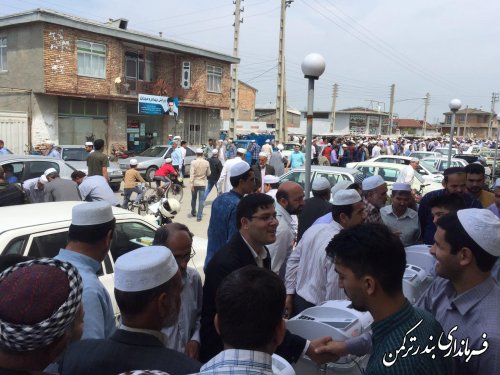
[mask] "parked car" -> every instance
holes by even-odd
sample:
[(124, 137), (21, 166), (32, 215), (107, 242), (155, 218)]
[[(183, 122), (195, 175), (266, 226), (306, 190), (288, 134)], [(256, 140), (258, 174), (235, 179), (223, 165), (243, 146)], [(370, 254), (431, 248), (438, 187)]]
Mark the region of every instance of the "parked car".
[[(34, 257), (53, 257), (57, 255), (60, 249), (65, 247), (67, 242), (68, 228), (71, 223), (72, 207), (78, 204), (87, 204), (82, 202), (69, 201), (65, 202), (53, 202), (3, 207), (0, 217), (0, 255), (19, 254)], [(114, 296), (114, 263), (119, 256), (136, 248), (149, 244), (153, 237), (158, 226), (148, 221), (144, 217), (124, 209), (113, 207), (113, 213), (116, 219), (116, 224), (109, 252), (102, 264), (99, 273), (99, 278), (108, 291), (112, 300), (115, 313), (119, 311)]]
[[(337, 182), (346, 180), (348, 181), (355, 182), (355, 176), (361, 174), (355, 169), (327, 166), (311, 166), (311, 183), (315, 178), (320, 177), (325, 177), (329, 181), (332, 188)], [(305, 187), (305, 167), (299, 167), (291, 170), (287, 172), (280, 177), (280, 183), (287, 181), (293, 181), (299, 184), (303, 187)]]
[[(365, 175), (366, 178), (375, 175), (380, 175), (388, 185), (388, 189), (392, 191), (392, 185), (397, 179), (402, 169), (405, 168), (405, 165), (392, 163), (383, 163), (381, 162), (368, 160), (368, 161), (357, 163), (355, 169)], [(437, 190), (442, 188), (442, 184), (432, 181), (426, 181), (421, 174), (415, 171), (412, 187), (414, 189), (418, 192), (425, 194), (431, 191)]]
[[(149, 148), (134, 157), (138, 162), (137, 169), (141, 175), (149, 181), (153, 181), (155, 172), (162, 166), (167, 158), (171, 157), (173, 150), (171, 145), (157, 145)], [(189, 175), (190, 165), (192, 161), (196, 158), (195, 150), (189, 147), (186, 150), (185, 167), (186, 175)], [(120, 168), (124, 173), (129, 167), (130, 157), (119, 161)]]
[(76, 170), (61, 159), (56, 159), (51, 157), (35, 155), (11, 155), (4, 155), (0, 156), (0, 166), (11, 165), (13, 168), (13, 173), (16, 178), (18, 183), (22, 183), (26, 180), (39, 177), (49, 168), (54, 168), (58, 171), (61, 178), (71, 179), (71, 174)]
[(437, 152), (423, 151), (414, 151), (409, 154), (409, 157), (413, 157), (417, 158), (421, 160), (426, 157), (439, 157), (443, 155)]
[[(77, 170), (88, 173), (88, 169), (86, 161), (89, 155), (89, 154), (82, 145), (60, 145), (61, 155), (62, 159)], [(109, 184), (113, 191), (118, 191), (121, 183), (123, 179), (123, 173), (119, 167), (118, 163), (110, 161), (110, 165), (108, 169)]]
[[(482, 148), (478, 153), (480, 155), (485, 158), (485, 161), (488, 166), (493, 166), (494, 161), (495, 157), (495, 149), (486, 148)], [(497, 152), (497, 170), (500, 164), (498, 160), (500, 160), (500, 151)]]
[(490, 167), (488, 166), (487, 161), (482, 155), (476, 154), (458, 154), (453, 157), (457, 159), (462, 159), (466, 161), (470, 164), (472, 163), (479, 162), (485, 168), (485, 172), (486, 176), (491, 176), (492, 171)]
[[(438, 152), (443, 155), (447, 157), (449, 153), (449, 147), (437, 147), (433, 150), (436, 152)], [(451, 152), (452, 157), (460, 152), (458, 149), (459, 148), (453, 148), (452, 147)]]
[(448, 168), (451, 167), (464, 167), (468, 164), (466, 160), (457, 158), (452, 158), (450, 164), (448, 164), (448, 158), (446, 157), (428, 157), (430, 158), (425, 158), (421, 160), (427, 163), (431, 164), (438, 170), (442, 172)]
[[(284, 147), (282, 151), (282, 155), (288, 159), (289, 159), (292, 152), (294, 152), (294, 148), (297, 143), (298, 142), (284, 142), (283, 145)], [(304, 152), (304, 150), (301, 146), (301, 151)]]
[[(425, 180), (440, 183), (442, 182), (443, 178), (442, 172), (439, 171), (430, 164), (425, 162), (421, 161), (416, 171), (422, 175)], [(400, 164), (403, 165), (409, 165), (412, 157), (393, 155), (383, 155), (373, 158), (368, 161)], [(348, 168), (354, 168), (357, 162), (349, 163), (347, 165)]]

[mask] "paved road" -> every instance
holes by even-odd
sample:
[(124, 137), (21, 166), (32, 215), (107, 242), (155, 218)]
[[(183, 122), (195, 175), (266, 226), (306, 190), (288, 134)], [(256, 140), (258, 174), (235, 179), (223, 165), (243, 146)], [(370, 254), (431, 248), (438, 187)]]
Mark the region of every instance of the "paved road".
[[(183, 196), (181, 203), (181, 210), (176, 216), (174, 220), (175, 221), (186, 225), (195, 236), (193, 242), (193, 247), (196, 253), (195, 257), (190, 261), (190, 265), (198, 270), (203, 280), (204, 280), (203, 266), (206, 255), (207, 239), (207, 230), (211, 213), (211, 203), (216, 197), (216, 189), (213, 188), (207, 199), (201, 223), (196, 221), (196, 217), (192, 217), (190, 214), (191, 210), (191, 192), (188, 179), (186, 178)], [(123, 190), (122, 189), (115, 194), (120, 202), (124, 199), (121, 195)], [(131, 196), (134, 198), (135, 194)]]

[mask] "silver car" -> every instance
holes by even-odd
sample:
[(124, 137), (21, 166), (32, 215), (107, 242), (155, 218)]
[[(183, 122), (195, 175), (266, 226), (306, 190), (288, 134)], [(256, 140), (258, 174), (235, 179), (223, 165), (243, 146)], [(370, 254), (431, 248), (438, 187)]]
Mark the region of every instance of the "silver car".
[(56, 159), (51, 157), (35, 155), (16, 155), (13, 154), (9, 155), (4, 155), (0, 156), (0, 166), (10, 165), (12, 168), (12, 174), (9, 178), (11, 182), (23, 183), (26, 180), (40, 177), (48, 168), (55, 168), (58, 172), (61, 178), (71, 179), (71, 174), (76, 170), (71, 166), (69, 165), (61, 159)]
[[(133, 158), (138, 161), (137, 169), (141, 175), (149, 181), (153, 181), (155, 172), (165, 163), (165, 159), (170, 158), (173, 151), (171, 145), (156, 145), (145, 150)], [(186, 147), (185, 168), (186, 175), (189, 175), (190, 166), (191, 162), (196, 158), (195, 152), (192, 148)], [(131, 158), (119, 160), (119, 166), (124, 173), (128, 169)]]
[[(82, 145), (60, 145), (59, 147), (61, 150), (61, 155), (62, 159), (77, 170), (79, 170), (87, 174), (88, 173), (88, 169), (86, 161), (89, 155), (89, 154)], [(108, 169), (109, 184), (113, 191), (118, 191), (123, 178), (123, 174), (117, 162), (110, 162)]]

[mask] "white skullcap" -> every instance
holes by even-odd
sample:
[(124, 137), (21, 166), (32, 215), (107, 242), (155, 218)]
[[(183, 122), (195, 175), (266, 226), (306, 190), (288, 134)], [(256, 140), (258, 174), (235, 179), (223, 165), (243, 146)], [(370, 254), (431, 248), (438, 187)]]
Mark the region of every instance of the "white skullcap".
[(55, 142), (51, 140), (47, 140), (46, 143), (46, 144), (53, 145), (55, 144)]
[(347, 145), (346, 144), (342, 144), (342, 147), (347, 147)]
[(263, 181), (266, 184), (272, 184), (279, 183), (279, 177), (272, 175), (265, 175)]
[(332, 203), (336, 206), (351, 205), (353, 204), (361, 201), (361, 197), (358, 192), (354, 189), (350, 189), (346, 190), (341, 190), (337, 192), (333, 198)]
[(352, 183), (352, 182), (347, 180), (343, 180), (341, 181), (336, 183), (331, 189), (331, 194), (333, 198), (337, 192), (347, 189)]
[(395, 182), (392, 186), (392, 190), (395, 191), (411, 191), (411, 187), (410, 184), (406, 183), (399, 182)]
[(85, 146), (93, 146), (93, 142), (87, 141), (89, 142), (85, 142)]
[(132, 165), (137, 165), (138, 163), (137, 159), (133, 158), (134, 159), (130, 159), (129, 164)]
[(278, 144), (277, 147), (279, 150), (283, 150), (284, 146), (282, 144)]
[(249, 170), (250, 168), (249, 164), (248, 163), (244, 161), (239, 161), (241, 162), (238, 162), (232, 166), (229, 173), (231, 178), (232, 177), (239, 176), (243, 174)]
[(419, 162), (419, 159), (414, 157), (413, 156), (410, 160), (410, 162)]
[(167, 163), (171, 163), (172, 161), (172, 159), (170, 158), (166, 158), (165, 161)]
[(149, 290), (159, 286), (165, 283), (175, 276), (178, 270), (178, 266), (174, 256), (170, 250), (164, 246), (146, 246), (129, 252), (119, 257), (115, 263), (114, 285), (115, 289), (125, 292), (136, 292)]
[(265, 143), (270, 143), (270, 140), (268, 139), (266, 139)]
[(41, 175), (39, 179), (40, 180), (38, 181), (44, 185), (48, 182), (47, 177), (45, 175)]
[(260, 157), (266, 157), (267, 159), (268, 154), (264, 152), (261, 152), (257, 155)]
[(326, 190), (331, 188), (331, 186), (328, 180), (324, 177), (318, 177), (314, 179), (312, 185), (312, 190), (317, 191), (321, 191)]
[(376, 176), (371, 176), (367, 178), (365, 178), (362, 182), (362, 190), (364, 191), (368, 191), (376, 188), (384, 184), (385, 182), (381, 176), (379, 175), (374, 175)]
[(255, 140), (251, 140), (251, 143), (256, 143), (256, 141)]
[(500, 257), (500, 219), (491, 211), (487, 209), (482, 209), (473, 208), (469, 209), (464, 209), (457, 212), (458, 219), (467, 233), (483, 250), (496, 257)]
[(247, 150), (243, 148), (238, 148), (237, 151), (237, 153), (243, 154), (247, 154), (246, 153)]
[(228, 139), (227, 142), (230, 143), (232, 142), (232, 139)]
[(495, 186), (496, 188), (500, 187), (500, 178), (497, 178), (496, 181)]
[(99, 201), (95, 202), (92, 202), (75, 205), (72, 209), (72, 225), (84, 226), (95, 225), (109, 222), (114, 219), (111, 206), (108, 202), (104, 201)]
[(213, 155), (211, 156), (218, 155), (218, 150), (217, 149), (213, 149), (211, 153)]
[(53, 173), (57, 173), (57, 170), (54, 168), (48, 168), (44, 173), (45, 177)]
[(202, 154), (203, 152), (204, 151), (200, 148), (197, 148), (195, 151), (196, 154)]

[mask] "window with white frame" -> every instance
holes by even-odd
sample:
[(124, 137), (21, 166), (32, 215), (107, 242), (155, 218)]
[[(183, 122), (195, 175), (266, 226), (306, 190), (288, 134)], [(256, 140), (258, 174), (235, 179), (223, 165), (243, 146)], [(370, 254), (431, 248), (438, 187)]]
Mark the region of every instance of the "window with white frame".
[(207, 91), (212, 92), (221, 93), (222, 91), (222, 68), (220, 67), (208, 65), (207, 68)]
[(100, 78), (105, 78), (106, 74), (106, 46), (102, 44), (78, 40), (77, 45), (78, 71), (78, 75)]
[(6, 71), (7, 69), (7, 38), (3, 37), (4, 38), (0, 38), (0, 71)]

